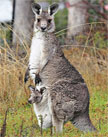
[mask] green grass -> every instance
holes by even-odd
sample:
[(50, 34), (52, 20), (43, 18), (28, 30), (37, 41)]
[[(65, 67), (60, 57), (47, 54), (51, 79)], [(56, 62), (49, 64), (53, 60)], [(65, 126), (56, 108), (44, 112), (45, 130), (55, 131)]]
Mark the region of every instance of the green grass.
[[(107, 113), (108, 109), (107, 98), (107, 90), (103, 95), (103, 91), (99, 90), (96, 90), (95, 87), (94, 87), (91, 94), (90, 105), (90, 116), (93, 123), (98, 130), (98, 132), (88, 133), (84, 133), (75, 128), (70, 122), (66, 123), (64, 126), (64, 128), (63, 135), (59, 135), (65, 137), (80, 137), (78, 136), (85, 137), (97, 137), (95, 136), (102, 137), (107, 137), (108, 133), (108, 125), (107, 121), (108, 117)], [(9, 110), (7, 117), (6, 137), (22, 136), (29, 137), (37, 137), (41, 136), (40, 132), (40, 128), (38, 126), (37, 121), (35, 115), (33, 111), (32, 105), (30, 105), (27, 103), (18, 106), (18, 104), (13, 104), (15, 105), (11, 108)], [(43, 137), (50, 137), (50, 129), (46, 129), (48, 130), (43, 130)], [(2, 126), (3, 120), (3, 114), (0, 114), (0, 127)], [(55, 134), (52, 136), (56, 137), (57, 135)], [(22, 133), (21, 131), (22, 129)]]

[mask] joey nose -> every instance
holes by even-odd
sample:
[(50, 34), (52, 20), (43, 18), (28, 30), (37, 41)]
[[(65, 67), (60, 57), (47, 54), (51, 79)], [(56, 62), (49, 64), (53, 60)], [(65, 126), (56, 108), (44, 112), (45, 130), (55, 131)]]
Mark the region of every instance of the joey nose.
[(44, 31), (45, 31), (46, 27), (41, 27), (41, 30)]
[(30, 100), (27, 101), (29, 102), (27, 103), (32, 104), (32, 101)]

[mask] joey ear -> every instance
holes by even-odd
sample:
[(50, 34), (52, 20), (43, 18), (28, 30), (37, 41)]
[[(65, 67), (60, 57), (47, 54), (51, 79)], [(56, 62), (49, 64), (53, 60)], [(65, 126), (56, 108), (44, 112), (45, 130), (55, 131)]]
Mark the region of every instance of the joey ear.
[(32, 7), (31, 5), (32, 9), (32, 12), (33, 10), (34, 14), (40, 15), (42, 11), (42, 10), (41, 6), (37, 3), (32, 3)]
[(29, 88), (31, 92), (34, 92), (35, 91), (35, 87), (31, 85), (27, 87)]
[(52, 4), (50, 7), (49, 5), (48, 12), (51, 16), (52, 15), (56, 14), (56, 12), (57, 12), (59, 8), (59, 4)]

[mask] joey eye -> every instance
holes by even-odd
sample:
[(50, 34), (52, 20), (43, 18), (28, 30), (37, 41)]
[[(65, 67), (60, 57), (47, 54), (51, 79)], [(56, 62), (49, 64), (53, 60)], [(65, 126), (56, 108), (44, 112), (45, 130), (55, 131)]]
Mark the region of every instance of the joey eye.
[(37, 22), (40, 22), (41, 19), (37, 19)]
[(48, 23), (51, 23), (52, 19), (48, 19)]

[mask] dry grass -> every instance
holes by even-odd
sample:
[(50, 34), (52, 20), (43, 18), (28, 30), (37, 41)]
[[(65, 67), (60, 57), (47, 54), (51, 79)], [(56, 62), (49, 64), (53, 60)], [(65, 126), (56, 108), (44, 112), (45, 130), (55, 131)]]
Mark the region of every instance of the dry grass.
[(78, 48), (76, 47), (75, 49), (75, 47), (68, 50), (64, 49), (64, 52), (66, 56), (73, 65), (76, 66), (76, 67), (83, 76), (85, 79), (90, 89), (91, 86), (92, 88), (92, 83), (95, 87), (99, 87), (98, 86), (103, 90), (107, 88), (108, 80), (107, 82), (108, 74), (108, 67), (107, 58), (108, 50), (106, 49), (96, 49), (93, 47), (86, 47), (86, 49), (82, 48)]
[(6, 40), (6, 36), (2, 31), (1, 36), (3, 42), (3, 46), (1, 42), (0, 45), (0, 110), (1, 112), (7, 108), (7, 107), (11, 107), (15, 102), (19, 103), (23, 102), (22, 99), (22, 98), (26, 98), (26, 97), (28, 94), (28, 92), (25, 87), (23, 79), (24, 79), (25, 69), (26, 71), (27, 65), (27, 61), (28, 59), (29, 49), (27, 45), (25, 49), (25, 44), (24, 46), (23, 44), (23, 50), (24, 48), (26, 53), (27, 53), (25, 57), (23, 58), (21, 58), (18, 54), (19, 49), (17, 47), (16, 50), (11, 49), (9, 44), (8, 44)]

